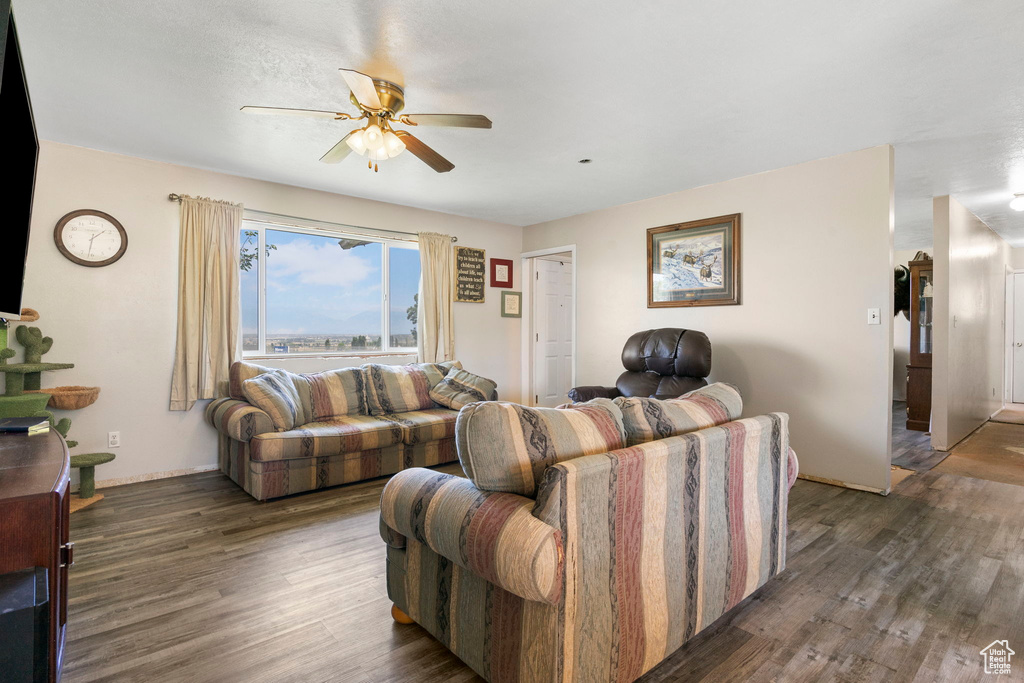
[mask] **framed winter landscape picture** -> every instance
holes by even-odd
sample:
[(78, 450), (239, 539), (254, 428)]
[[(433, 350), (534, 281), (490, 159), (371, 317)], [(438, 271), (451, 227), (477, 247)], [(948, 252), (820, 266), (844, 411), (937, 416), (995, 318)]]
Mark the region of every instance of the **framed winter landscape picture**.
[(740, 213), (707, 219), (647, 229), (648, 308), (712, 305), (733, 305), (739, 303), (740, 231)]

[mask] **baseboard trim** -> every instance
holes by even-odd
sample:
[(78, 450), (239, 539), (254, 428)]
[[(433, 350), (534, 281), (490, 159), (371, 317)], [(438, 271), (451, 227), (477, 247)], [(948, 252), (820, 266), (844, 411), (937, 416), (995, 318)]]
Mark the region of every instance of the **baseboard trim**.
[[(120, 478), (101, 480), (96, 481), (96, 488), (99, 489), (130, 484), (175, 477), (219, 470), (219, 465), (205, 465), (190, 468), (143, 474)], [(77, 492), (78, 486), (76, 485), (72, 487), (72, 492)]]
[(797, 478), (815, 482), (856, 490), (883, 495), (888, 495), (889, 490), (872, 487), (851, 483), (844, 482), (837, 480), (800, 473)]

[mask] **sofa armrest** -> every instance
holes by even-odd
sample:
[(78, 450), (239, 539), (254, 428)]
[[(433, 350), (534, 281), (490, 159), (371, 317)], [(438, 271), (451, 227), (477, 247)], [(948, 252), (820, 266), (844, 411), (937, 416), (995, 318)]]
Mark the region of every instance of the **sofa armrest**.
[(257, 435), (276, 431), (269, 415), (262, 410), (246, 402), (230, 398), (220, 398), (211, 402), (206, 411), (206, 420), (220, 432), (238, 441), (247, 442)]
[(411, 468), (395, 474), (383, 490), (381, 502), (381, 535), (387, 544), (396, 548), (406, 547), (406, 537), (425, 545), (434, 552), (506, 590), (527, 600), (556, 604), (561, 597), (563, 552), (560, 531), (533, 516), (535, 501), (515, 494), (479, 491), (470, 480), (422, 468)]
[(799, 462), (795, 451), (789, 447), (787, 463), (787, 472), (788, 476), (787, 489), (791, 490), (799, 474)]
[(576, 403), (586, 402), (595, 398), (604, 398), (613, 399), (622, 395), (615, 387), (589, 386), (574, 387), (567, 393), (570, 400)]

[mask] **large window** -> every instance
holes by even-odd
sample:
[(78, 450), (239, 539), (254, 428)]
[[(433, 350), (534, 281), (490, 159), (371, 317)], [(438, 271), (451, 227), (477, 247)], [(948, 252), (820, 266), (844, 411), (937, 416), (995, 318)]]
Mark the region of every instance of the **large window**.
[(416, 348), (417, 293), (420, 272), (418, 248), (414, 242), (347, 234), (341, 231), (293, 227), (244, 220), (241, 232), (241, 291), (243, 350), (245, 356), (292, 354), (363, 354), (369, 352), (409, 352)]

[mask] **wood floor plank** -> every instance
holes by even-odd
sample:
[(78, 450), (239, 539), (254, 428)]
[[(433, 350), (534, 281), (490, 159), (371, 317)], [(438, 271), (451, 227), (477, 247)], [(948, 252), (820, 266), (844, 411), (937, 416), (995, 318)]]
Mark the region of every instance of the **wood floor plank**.
[[(384, 546), (376, 531), (382, 479), (265, 503), (256, 502), (217, 472), (106, 489), (106, 500), (71, 517), (77, 558), (71, 576), (65, 681), (351, 681), (357, 683), (477, 681), (481, 679), (419, 627), (393, 624), (386, 595)], [(799, 480), (790, 495), (787, 570), (643, 677), (643, 682), (829, 680), (844, 681), (983, 680), (979, 648), (997, 637), (1024, 644), (1024, 487), (925, 471), (906, 479), (887, 497)]]

